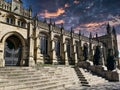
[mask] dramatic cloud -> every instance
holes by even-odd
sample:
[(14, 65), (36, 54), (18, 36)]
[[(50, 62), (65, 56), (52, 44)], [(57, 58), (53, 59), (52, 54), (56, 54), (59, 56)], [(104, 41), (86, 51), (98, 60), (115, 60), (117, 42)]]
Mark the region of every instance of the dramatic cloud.
[(59, 20), (55, 21), (55, 24), (64, 24), (65, 23), (64, 20)]
[(78, 0), (74, 0), (74, 4), (79, 4), (79, 1)]
[(48, 10), (46, 10), (42, 13), (40, 13), (37, 15), (45, 18), (48, 18), (57, 17), (64, 13), (66, 11), (62, 8), (58, 8), (56, 12), (48, 12)]
[(70, 7), (70, 6), (67, 2), (64, 6), (65, 8)]
[[(49, 18), (53, 18), (58, 24), (64, 22), (64, 28), (69, 31), (72, 26), (76, 33), (77, 32), (78, 32), (80, 29), (82, 33), (86, 33), (83, 35), (89, 35), (89, 34), (91, 31), (94, 35), (96, 32), (100, 35), (106, 34), (106, 25), (109, 21), (110, 25), (114, 26), (117, 32), (118, 36), (119, 39), (120, 37), (119, 38), (120, 32), (120, 0), (22, 0), (24, 4), (25, 3), (26, 3), (25, 6), (26, 7), (32, 4), (33, 6), (33, 15), (36, 13), (38, 13), (40, 21), (41, 20), (43, 20), (43, 17)], [(120, 44), (119, 42), (119, 46), (120, 48)]]

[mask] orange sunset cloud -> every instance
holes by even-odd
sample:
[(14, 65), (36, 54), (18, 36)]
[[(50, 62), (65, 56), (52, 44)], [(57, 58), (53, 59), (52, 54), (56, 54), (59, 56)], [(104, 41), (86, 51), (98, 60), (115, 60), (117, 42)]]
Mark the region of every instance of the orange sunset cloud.
[(79, 4), (79, 1), (78, 0), (74, 0), (74, 4)]
[(70, 7), (70, 6), (67, 2), (64, 6), (65, 8)]
[(46, 11), (43, 13), (38, 14), (38, 16), (41, 16), (47, 18), (56, 17), (64, 13), (66, 11), (62, 8), (58, 8), (56, 12), (48, 12), (48, 10), (44, 10)]
[(60, 24), (65, 23), (64, 20), (59, 20), (55, 21), (56, 24)]
[(102, 22), (93, 22), (85, 24), (82, 24), (76, 27), (75, 30), (76, 31), (78, 31), (83, 28), (87, 28), (88, 31), (92, 31), (96, 30), (96, 28), (104, 24), (106, 24), (106, 21)]

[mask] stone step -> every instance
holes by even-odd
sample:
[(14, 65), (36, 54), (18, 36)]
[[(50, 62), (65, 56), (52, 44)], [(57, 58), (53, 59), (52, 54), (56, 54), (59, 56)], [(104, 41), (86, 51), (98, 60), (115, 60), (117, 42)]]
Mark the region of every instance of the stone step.
[[(4, 80), (1, 80), (0, 85), (0, 90), (44, 90), (42, 89), (47, 90), (65, 90), (66, 87), (69, 87), (77, 84), (75, 83), (78, 83), (78, 79), (75, 73), (73, 68), (69, 67), (48, 67), (32, 68), (28, 68), (24, 67), (26, 68), (16, 67), (18, 68), (12, 67), (8, 67), (4, 68), (0, 68), (0, 78)], [(3, 82), (5, 83), (2, 83)]]
[(81, 68), (80, 69), (80, 70), (86, 78), (90, 85), (97, 85), (98, 84), (108, 82), (106, 80), (101, 77), (100, 77), (96, 75), (94, 75), (90, 72), (88, 72), (88, 71)]

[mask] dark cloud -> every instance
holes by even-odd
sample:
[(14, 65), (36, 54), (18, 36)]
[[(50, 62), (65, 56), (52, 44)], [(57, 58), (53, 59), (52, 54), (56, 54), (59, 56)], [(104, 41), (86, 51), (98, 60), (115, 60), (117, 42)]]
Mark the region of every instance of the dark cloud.
[[(23, 4), (24, 3), (26, 4), (23, 6), (28, 7), (30, 5), (34, 6), (33, 7), (33, 13), (37, 13), (42, 14), (47, 10), (47, 14), (56, 14), (59, 8), (62, 8), (65, 12), (59, 15), (59, 14), (54, 17), (51, 16), (56, 22), (59, 21), (63, 22), (64, 20), (64, 25), (65, 29), (71, 30), (69, 29), (72, 27), (74, 27), (74, 29), (78, 27), (81, 27), (83, 31), (87, 31), (86, 30), (90, 31), (92, 29), (96, 30), (96, 32), (101, 32), (99, 33), (105, 32), (105, 26), (108, 21), (112, 21), (114, 19), (108, 16), (110, 15), (115, 17), (119, 15), (120, 15), (120, 0), (23, 0)], [(93, 24), (93, 27), (91, 25), (91, 29), (85, 26), (88, 24), (89, 26), (91, 23), (95, 23), (94, 24), (99, 23), (103, 23), (101, 26), (101, 24), (96, 27), (95, 28)], [(114, 26), (116, 26), (117, 32), (120, 32), (119, 28), (120, 26), (118, 24)], [(43, 20), (43, 17), (39, 16), (39, 19), (42, 20)], [(66, 6), (65, 8), (65, 4), (67, 4)], [(102, 30), (99, 29), (103, 28), (102, 29)]]

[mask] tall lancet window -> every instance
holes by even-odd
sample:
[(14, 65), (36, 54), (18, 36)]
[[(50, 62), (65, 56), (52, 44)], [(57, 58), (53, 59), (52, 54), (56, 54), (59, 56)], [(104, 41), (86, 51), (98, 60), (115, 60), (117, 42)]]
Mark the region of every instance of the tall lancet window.
[(57, 38), (55, 38), (55, 46), (56, 56), (60, 56), (60, 40)]
[(48, 53), (48, 39), (46, 35), (45, 34), (41, 34), (40, 37), (40, 44), (41, 54), (47, 55)]
[(79, 54), (78, 56), (79, 53), (79, 46), (78, 48), (79, 43), (80, 42), (76, 41), (76, 53), (78, 58)]
[(67, 54), (69, 58), (70, 56), (70, 41), (68, 40), (66, 40), (66, 44)]

